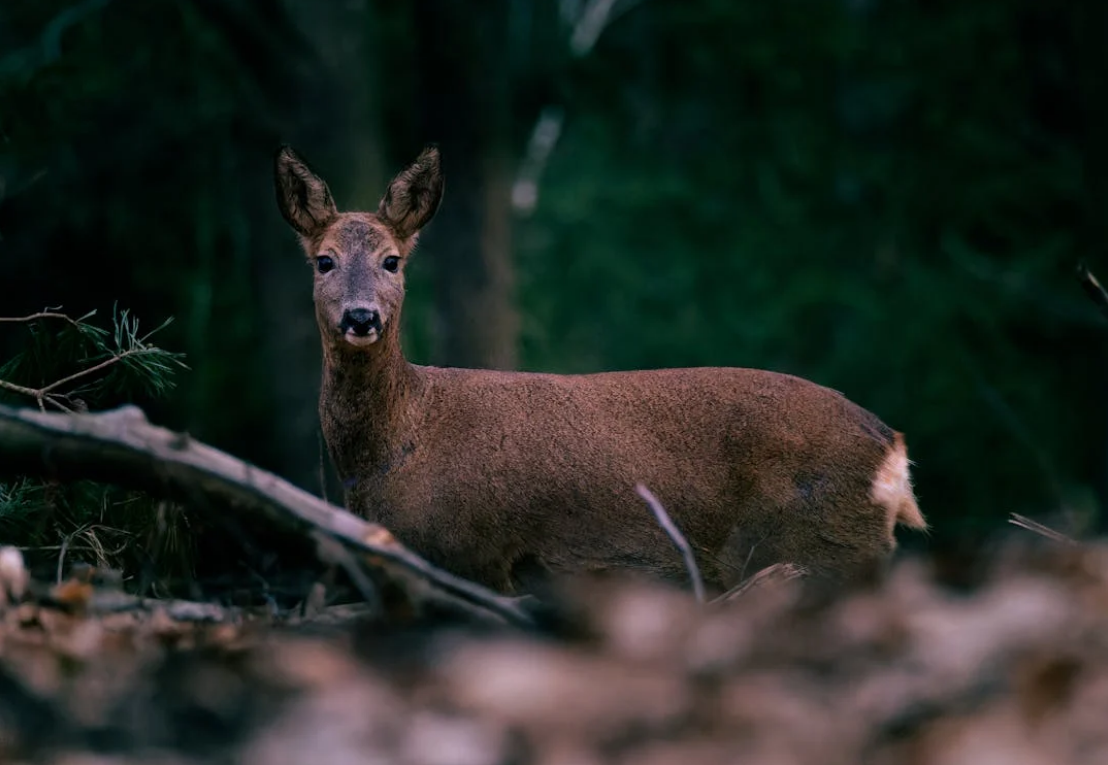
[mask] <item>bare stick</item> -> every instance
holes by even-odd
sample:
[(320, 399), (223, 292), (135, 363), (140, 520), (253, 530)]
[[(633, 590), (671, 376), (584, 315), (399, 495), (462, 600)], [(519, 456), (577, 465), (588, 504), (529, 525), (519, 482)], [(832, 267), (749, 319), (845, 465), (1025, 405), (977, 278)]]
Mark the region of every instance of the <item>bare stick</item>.
[(1108, 317), (1108, 293), (1088, 268), (1086, 264), (1082, 260), (1077, 267), (1077, 278), (1088, 295), (1106, 317)]
[(674, 523), (658, 499), (643, 484), (638, 483), (635, 488), (640, 497), (645, 501), (653, 513), (657, 521), (678, 549), (682, 556), (691, 581), (695, 597), (701, 603), (705, 603), (705, 595), (703, 581), (692, 549), (687, 540)]
[(1028, 530), (1052, 540), (1058, 542), (1074, 545), (1078, 544), (1076, 540), (1027, 517), (1016, 513), (1011, 513), (1008, 523)]
[(249, 513), (290, 530), (327, 535), (342, 544), (363, 567), (378, 569), (397, 582), (414, 602), (444, 602), (471, 615), (524, 627), (534, 626), (531, 617), (508, 598), (434, 566), (399, 543), (386, 528), (354, 516), (269, 473), (179, 433), (149, 424), (141, 410), (131, 405), (96, 414), (43, 413), (27, 408), (17, 409), (0, 405), (0, 473), (11, 475), (36, 475), (70, 480), (93, 479), (146, 490), (153, 494), (173, 498), (214, 500), (237, 511)]

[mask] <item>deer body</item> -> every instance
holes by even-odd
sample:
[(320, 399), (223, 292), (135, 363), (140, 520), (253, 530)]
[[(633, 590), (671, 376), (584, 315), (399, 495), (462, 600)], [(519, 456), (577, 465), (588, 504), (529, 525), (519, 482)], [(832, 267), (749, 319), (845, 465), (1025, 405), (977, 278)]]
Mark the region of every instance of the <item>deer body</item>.
[(722, 591), (762, 566), (784, 560), (842, 579), (869, 577), (880, 570), (895, 547), (894, 526), (926, 527), (912, 492), (903, 437), (837, 392), (790, 375), (741, 368), (701, 368), (567, 375), (427, 367), (407, 363), (399, 345), (399, 317), (403, 296), (403, 262), (410, 256), (418, 230), (432, 218), (443, 191), (437, 151), (430, 149), (394, 180), (376, 213), (337, 213), (325, 184), (287, 147), (277, 157), (278, 202), (316, 268), (315, 305), (325, 353), (320, 415), (325, 439), (353, 511), (388, 527), (400, 540), (438, 565), (507, 593), (540, 590), (549, 575), (633, 568), (680, 582), (687, 577), (680, 556), (633, 489), (641, 481), (656, 494), (692, 545), (707, 584)]

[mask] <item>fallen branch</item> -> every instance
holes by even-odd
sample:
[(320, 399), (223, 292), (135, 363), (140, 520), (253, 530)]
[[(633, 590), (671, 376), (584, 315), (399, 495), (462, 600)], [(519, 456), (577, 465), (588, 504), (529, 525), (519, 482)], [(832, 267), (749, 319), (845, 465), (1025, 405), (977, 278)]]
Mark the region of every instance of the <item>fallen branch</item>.
[(182, 434), (149, 424), (141, 410), (131, 405), (96, 414), (51, 413), (0, 406), (0, 474), (31, 475), (73, 480), (88, 479), (118, 484), (177, 499), (217, 501), (288, 529), (337, 540), (364, 568), (380, 570), (395, 580), (414, 603), (438, 603), (486, 619), (490, 617), (520, 627), (532, 627), (532, 619), (512, 600), (434, 566), (400, 544), (385, 527), (365, 521), (306, 492), (271, 474)]
[(695, 597), (699, 603), (705, 603), (705, 593), (702, 578), (691, 547), (687, 540), (672, 520), (658, 499), (641, 483), (636, 485), (636, 491), (649, 507), (660, 525), (678, 549), (682, 556), (691, 581)]

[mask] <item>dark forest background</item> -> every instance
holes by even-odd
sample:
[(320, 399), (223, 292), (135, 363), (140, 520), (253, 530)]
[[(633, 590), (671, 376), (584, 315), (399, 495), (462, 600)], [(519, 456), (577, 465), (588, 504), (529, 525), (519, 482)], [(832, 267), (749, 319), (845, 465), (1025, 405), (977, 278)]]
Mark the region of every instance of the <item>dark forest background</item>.
[[(415, 0), (5, 0), (0, 6), (0, 315), (16, 316), (59, 304), (70, 314), (125, 306), (151, 327), (173, 316), (159, 343), (188, 357), (171, 397), (142, 403), (155, 421), (193, 434), (318, 492), (321, 449), (315, 407), (320, 366), (307, 267), (275, 204), (270, 163), (278, 143), (292, 142), (328, 180), (342, 209), (374, 208), (388, 178), (430, 141), (444, 150), (446, 199), (411, 265), (404, 344), (410, 360), (425, 363), (570, 372), (689, 365), (753, 366), (792, 372), (840, 390), (908, 434), (921, 504), (933, 525), (932, 547), (971, 545), (1019, 512), (1104, 531), (1108, 496), (1107, 326), (1073, 278), (1078, 260), (1108, 274), (1108, 4), (1101, 0), (776, 0)], [(0, 327), (0, 360), (24, 341), (19, 327)]]

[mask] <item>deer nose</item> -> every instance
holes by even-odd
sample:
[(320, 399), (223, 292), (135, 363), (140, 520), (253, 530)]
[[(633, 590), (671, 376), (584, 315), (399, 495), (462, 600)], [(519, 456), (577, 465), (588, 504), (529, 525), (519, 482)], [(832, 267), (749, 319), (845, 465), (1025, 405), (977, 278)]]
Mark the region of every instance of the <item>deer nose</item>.
[(371, 329), (380, 332), (381, 328), (379, 312), (375, 309), (361, 308), (345, 309), (339, 329), (343, 332), (352, 331), (355, 336), (367, 336)]

